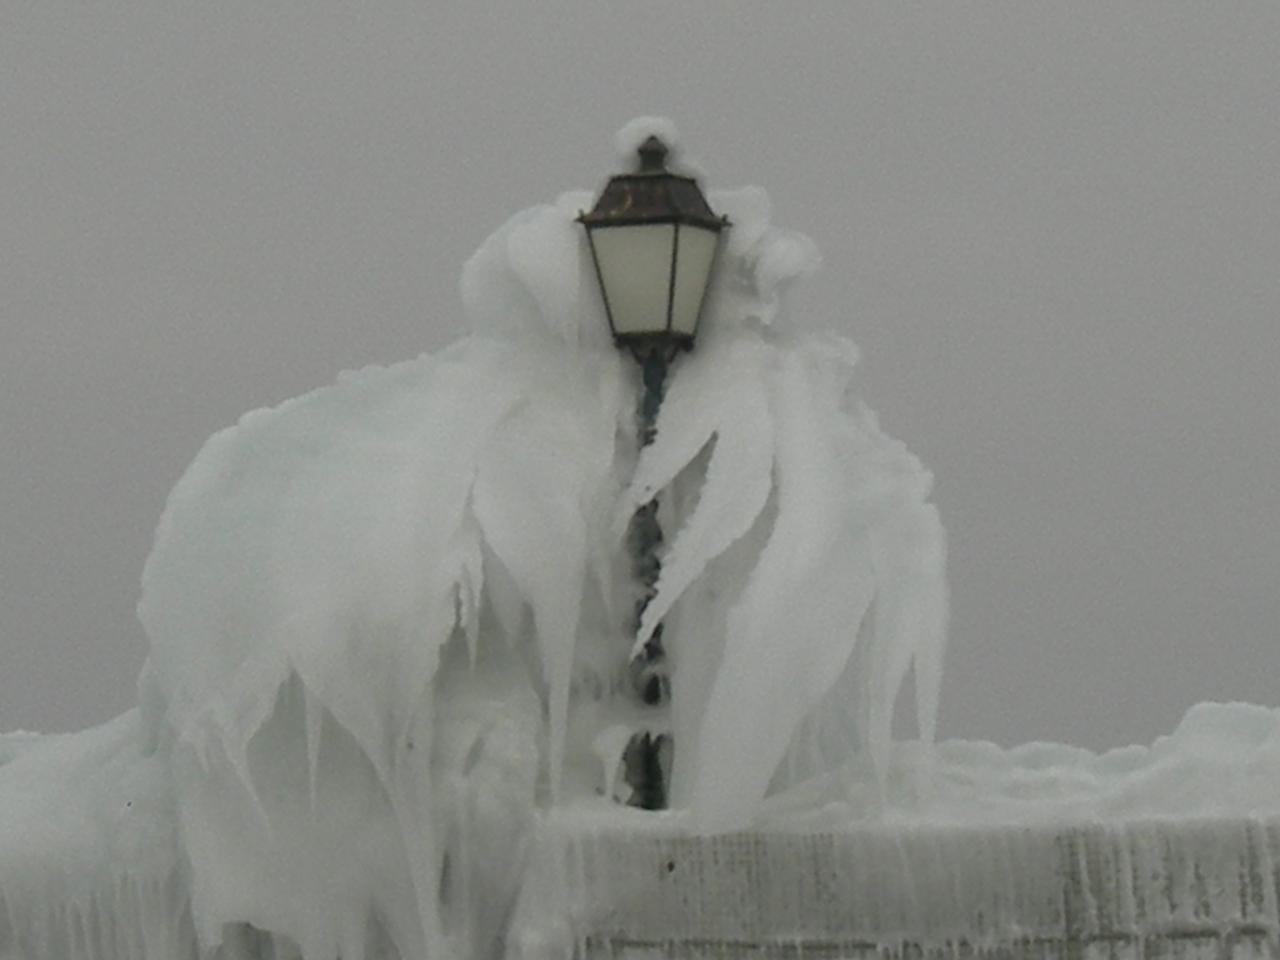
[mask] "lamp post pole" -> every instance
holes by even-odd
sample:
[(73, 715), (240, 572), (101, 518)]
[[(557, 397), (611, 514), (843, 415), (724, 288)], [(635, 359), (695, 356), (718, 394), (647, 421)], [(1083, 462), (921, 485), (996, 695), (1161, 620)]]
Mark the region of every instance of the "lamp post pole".
[[(656, 496), (640, 507), (633, 516), (628, 529), (628, 544), (633, 561), (633, 572), (641, 588), (633, 622), (633, 633), (638, 633), (644, 612), (654, 595), (661, 572), (661, 562), (658, 552), (663, 542), (663, 534), (658, 517), (659, 502)], [(641, 448), (649, 445), (656, 436), (656, 420), (664, 395), (670, 360), (663, 350), (654, 350), (637, 358), (641, 366), (642, 391), (638, 414), (638, 433)], [(659, 622), (642, 650), (636, 653), (632, 661), (633, 686), (643, 702), (653, 705), (666, 699), (667, 677), (656, 669), (663, 659), (662, 638), (663, 625)]]
[[(730, 224), (713, 213), (695, 179), (667, 170), (668, 147), (653, 135), (638, 146), (639, 166), (635, 172), (610, 177), (593, 210), (578, 216), (586, 230), (608, 320), (616, 345), (629, 350), (640, 366), (642, 387), (637, 418), (641, 449), (653, 441), (671, 362), (683, 350), (692, 349), (721, 233)], [(669, 734), (636, 733), (624, 754), (625, 778), (634, 791), (629, 804), (647, 809), (667, 807), (667, 773), (673, 746)], [(638, 632), (645, 609), (654, 597), (661, 572), (660, 550), (663, 540), (656, 497), (638, 509), (630, 522), (627, 539), (639, 592), (632, 625), (633, 635)], [(659, 623), (627, 668), (633, 690), (642, 703), (655, 707), (669, 699), (670, 683), (665, 667), (663, 624)]]
[[(636, 735), (624, 756), (626, 781), (633, 789), (631, 805), (647, 809), (665, 809), (668, 805), (668, 775), (672, 745), (670, 735), (646, 732)], [(635, 608), (632, 626), (633, 635), (638, 634), (645, 609), (654, 597), (661, 572), (661, 561), (658, 552), (663, 542), (663, 534), (658, 517), (659, 502), (656, 496), (636, 511), (629, 525), (627, 540), (632, 559), (633, 573), (641, 589)], [(657, 706), (669, 699), (670, 685), (665, 662), (666, 656), (662, 641), (664, 625), (658, 622), (642, 649), (633, 655), (628, 671), (633, 691), (647, 706)], [(655, 349), (643, 355), (635, 354), (641, 366), (642, 391), (638, 414), (638, 430), (641, 448), (654, 440), (657, 415), (663, 399), (670, 360), (663, 350)]]

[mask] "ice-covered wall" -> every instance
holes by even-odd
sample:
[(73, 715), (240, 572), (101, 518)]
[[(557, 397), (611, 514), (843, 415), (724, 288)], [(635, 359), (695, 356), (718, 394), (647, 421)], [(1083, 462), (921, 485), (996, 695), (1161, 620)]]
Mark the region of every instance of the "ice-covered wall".
[[(889, 767), (890, 807), (875, 814), (832, 784), (812, 783), (806, 796), (779, 797), (754, 832), (708, 836), (679, 814), (652, 815), (586, 799), (542, 814), (527, 836), (532, 845), (523, 872), (507, 878), (519, 907), (482, 918), (492, 936), (487, 954), (529, 960), (567, 956), (578, 945), (584, 957), (777, 957), (935, 956), (1278, 957), (1280, 949), (1280, 709), (1204, 703), (1192, 709), (1177, 730), (1154, 743), (1097, 754), (1060, 744), (1030, 744), (1010, 750), (983, 743), (944, 741), (927, 780), (917, 744), (897, 744)], [(139, 717), (133, 712), (104, 727), (71, 736), (1, 741), (0, 822), (0, 960), (194, 960), (199, 956), (177, 820), (161, 762), (142, 747)], [(473, 856), (497, 865), (509, 812), (494, 802), (511, 792), (491, 765), (452, 815), (469, 818)], [(221, 947), (201, 960), (288, 960), (303, 955), (284, 936), (271, 937), (244, 919), (221, 930)], [(404, 960), (383, 926), (373, 922), (347, 957)]]
[(1191, 709), (1175, 731), (1149, 746), (1129, 746), (1099, 754), (1062, 744), (1033, 743), (1006, 750), (989, 743), (943, 741), (929, 764), (916, 743), (896, 744), (889, 767), (887, 809), (871, 815), (869, 795), (849, 802), (837, 784), (811, 783), (805, 797), (779, 798), (753, 832), (707, 837), (678, 815), (623, 820), (597, 806), (551, 812), (543, 821), (509, 944), (510, 956), (533, 960), (567, 955), (576, 947), (583, 957), (1094, 957), (1280, 958), (1280, 709), (1206, 702)]
[[(1110, 958), (1120, 960), (1166, 957), (1188, 960), (1271, 960), (1280, 955), (1280, 814), (1267, 818), (1153, 819), (1137, 821), (958, 827), (932, 823), (847, 825), (831, 832), (768, 831), (707, 837), (659, 829), (549, 824), (508, 945), (511, 960), (652, 958), (763, 960), (884, 960), (888, 958)], [(572, 881), (559, 887), (532, 881), (539, 868)]]
[(4, 960), (105, 960), (109, 958), (177, 958), (190, 956), (194, 943), (185, 870), (182, 861), (170, 780), (163, 758), (145, 749), (140, 714), (136, 709), (103, 726), (77, 734), (42, 737), (0, 738), (0, 957)]

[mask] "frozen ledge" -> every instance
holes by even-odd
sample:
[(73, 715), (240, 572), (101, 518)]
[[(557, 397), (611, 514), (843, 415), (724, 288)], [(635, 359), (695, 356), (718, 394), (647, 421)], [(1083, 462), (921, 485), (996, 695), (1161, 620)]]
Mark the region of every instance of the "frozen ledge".
[(1200, 819), (1004, 826), (866, 825), (835, 832), (774, 832), (695, 837), (669, 827), (601, 828), (565, 812), (543, 822), (508, 942), (508, 957), (523, 960), (558, 958), (780, 958), (933, 957), (1280, 958), (1280, 817)]

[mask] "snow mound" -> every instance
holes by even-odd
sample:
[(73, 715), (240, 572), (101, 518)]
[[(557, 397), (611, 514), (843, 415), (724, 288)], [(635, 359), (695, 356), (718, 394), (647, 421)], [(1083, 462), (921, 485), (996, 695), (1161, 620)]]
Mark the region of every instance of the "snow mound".
[[(887, 824), (967, 827), (1130, 822), (1162, 819), (1273, 818), (1280, 814), (1280, 709), (1240, 703), (1203, 703), (1192, 706), (1174, 731), (1149, 745), (1128, 745), (1098, 753), (1062, 743), (1033, 742), (1006, 749), (984, 741), (945, 740), (929, 750), (914, 742), (895, 743), (886, 776), (887, 805), (877, 818)], [(802, 790), (766, 803), (769, 824), (830, 829), (865, 819), (876, 797), (863, 772), (856, 769), (845, 775), (814, 779)]]

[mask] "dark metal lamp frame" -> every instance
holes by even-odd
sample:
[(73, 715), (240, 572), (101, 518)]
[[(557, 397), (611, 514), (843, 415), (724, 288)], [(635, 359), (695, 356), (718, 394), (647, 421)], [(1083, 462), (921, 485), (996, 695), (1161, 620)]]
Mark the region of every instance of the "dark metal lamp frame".
[[(577, 219), (585, 227), (610, 329), (617, 345), (629, 349), (641, 363), (654, 354), (663, 354), (669, 362), (681, 351), (692, 349), (696, 333), (696, 319), (693, 333), (683, 333), (672, 328), (681, 228), (687, 226), (720, 234), (730, 224), (729, 220), (713, 213), (695, 179), (670, 172), (666, 167), (667, 147), (657, 136), (650, 136), (638, 149), (641, 162), (639, 171), (614, 176), (609, 179), (595, 207), (589, 212), (582, 212)], [(615, 227), (674, 224), (668, 283), (666, 314), (662, 324), (641, 332), (622, 333), (618, 331), (593, 236), (596, 230)], [(697, 311), (699, 318), (707, 295), (705, 288)]]

